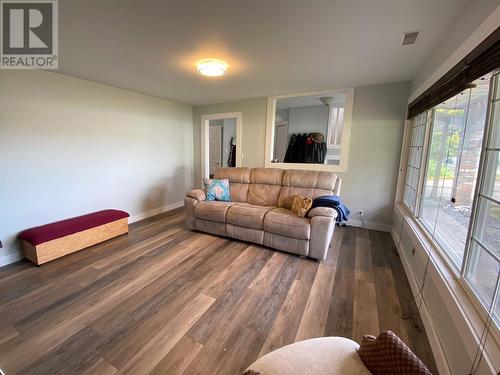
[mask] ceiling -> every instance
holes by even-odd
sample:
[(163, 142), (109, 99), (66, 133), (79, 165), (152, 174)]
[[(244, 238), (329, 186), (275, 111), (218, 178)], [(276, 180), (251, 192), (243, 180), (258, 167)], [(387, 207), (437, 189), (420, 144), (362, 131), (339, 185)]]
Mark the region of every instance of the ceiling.
[(320, 97), (332, 97), (332, 105), (335, 106), (335, 105), (340, 106), (344, 105), (346, 101), (346, 94), (343, 92), (323, 92), (318, 95), (310, 95), (295, 97), (278, 98), (276, 101), (276, 109), (282, 109), (299, 107), (312, 106), (324, 106), (325, 104), (321, 101)]
[[(59, 64), (61, 73), (155, 96), (172, 99), (191, 104), (202, 104), (236, 100), (243, 98), (304, 92), (410, 80), (439, 43), (445, 32), (458, 17), (467, 0), (263, 0), (243, 1), (239, 0), (181, 1), (148, 0), (59, 0)], [(204, 58), (224, 59), (229, 65), (227, 74), (222, 77), (203, 77), (196, 72), (196, 62)], [(416, 44), (412, 46), (400, 46), (403, 32), (421, 30)]]

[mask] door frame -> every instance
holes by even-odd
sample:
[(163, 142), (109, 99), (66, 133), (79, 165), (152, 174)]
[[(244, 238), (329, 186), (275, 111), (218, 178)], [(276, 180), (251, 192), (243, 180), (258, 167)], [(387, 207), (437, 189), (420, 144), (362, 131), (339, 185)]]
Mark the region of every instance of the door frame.
[(240, 167), (243, 156), (241, 147), (242, 143), (242, 112), (227, 112), (229, 113), (201, 114), (201, 143), (200, 141), (201, 149), (201, 183), (203, 187), (203, 178), (209, 178), (209, 148), (208, 144), (209, 140), (209, 120), (222, 120), (235, 118), (236, 120), (236, 167)]

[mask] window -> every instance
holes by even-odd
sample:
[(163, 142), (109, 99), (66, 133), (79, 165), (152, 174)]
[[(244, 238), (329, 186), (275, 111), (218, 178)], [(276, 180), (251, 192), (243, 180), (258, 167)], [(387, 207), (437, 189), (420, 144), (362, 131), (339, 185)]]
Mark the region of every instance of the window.
[(336, 107), (330, 106), (330, 112), (328, 122), (328, 139), (327, 148), (340, 148), (342, 136), (342, 131), (344, 119), (344, 107)]
[[(495, 291), (497, 287), (500, 264), (500, 93), (499, 86), (500, 82), (498, 74), (492, 79), (496, 86), (492, 96), (489, 135), (486, 143), (484, 172), (478, 196), (477, 212), (472, 232), (470, 253), (466, 268), (465, 277), (469, 284), (479, 297), (488, 310), (491, 306)], [(496, 304), (494, 313), (496, 321), (500, 323), (500, 303)]]
[(416, 116), (416, 117), (413, 121), (411, 133), (411, 138), (409, 148), (409, 153), (405, 183), (403, 201), (408, 208), (413, 212), (415, 212), (420, 169), (422, 158), (423, 148), (425, 136), (425, 131), (427, 120), (427, 111)]
[(464, 91), (427, 111), (414, 117), (410, 128), (411, 134), (408, 146), (408, 159), (402, 200), (456, 270), (460, 272), (460, 277), (487, 310), (493, 311), (495, 320), (500, 326), (500, 295), (498, 295), (494, 307), (495, 295), (500, 293), (500, 86), (499, 73), (494, 73), (472, 82)]
[(478, 174), (481, 149), (485, 125), (490, 81), (488, 77), (474, 82), (469, 88), (441, 104), (433, 108), (430, 139), (420, 215), (420, 220), (434, 239), (438, 242), (458, 269), (462, 264), (470, 221), (476, 182)]

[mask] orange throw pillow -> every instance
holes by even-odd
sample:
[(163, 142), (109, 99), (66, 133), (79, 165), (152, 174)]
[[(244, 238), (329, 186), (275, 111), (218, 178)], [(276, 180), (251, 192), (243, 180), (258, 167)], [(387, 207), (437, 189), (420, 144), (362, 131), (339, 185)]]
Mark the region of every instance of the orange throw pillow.
[(311, 208), (313, 200), (310, 198), (305, 197), (296, 195), (295, 197), (294, 195), (291, 211), (300, 217), (305, 217), (310, 208)]

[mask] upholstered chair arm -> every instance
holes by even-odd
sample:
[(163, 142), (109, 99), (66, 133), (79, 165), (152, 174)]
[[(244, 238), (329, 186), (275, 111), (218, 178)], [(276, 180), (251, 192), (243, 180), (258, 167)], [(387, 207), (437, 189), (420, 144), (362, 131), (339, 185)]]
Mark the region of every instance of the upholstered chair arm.
[(339, 196), (341, 188), (342, 180), (341, 178), (337, 177), (337, 178), (334, 189), (333, 190), (333, 195), (335, 195)]
[(312, 218), (316, 216), (321, 216), (333, 218), (336, 218), (338, 214), (336, 210), (332, 208), (328, 207), (316, 207), (312, 209), (311, 209), (308, 214), (309, 217)]
[(189, 197), (197, 200), (198, 201), (204, 201), (206, 198), (205, 192), (203, 190), (199, 189), (193, 189), (186, 194), (186, 197)]
[(336, 216), (336, 211), (330, 208), (322, 207), (317, 207), (309, 212), (316, 210), (311, 218), (311, 229), (309, 247), (309, 257), (322, 261), (326, 258), (330, 245), (335, 227), (335, 217), (320, 215), (315, 215), (316, 212), (328, 213), (330, 209), (335, 212), (334, 216)]

